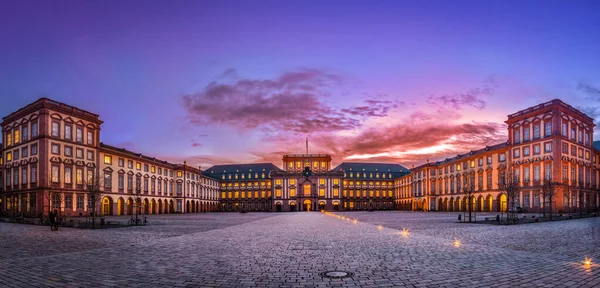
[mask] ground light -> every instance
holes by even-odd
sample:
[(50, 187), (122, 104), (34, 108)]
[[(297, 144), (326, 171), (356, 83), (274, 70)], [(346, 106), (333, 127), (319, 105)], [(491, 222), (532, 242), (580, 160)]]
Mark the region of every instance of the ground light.
[(401, 233), (403, 237), (407, 238), (409, 233), (407, 229), (404, 228)]
[(353, 222), (353, 224), (358, 224), (358, 220), (356, 219), (354, 219)]
[(457, 240), (457, 238), (454, 242), (454, 247), (458, 248), (462, 245), (461, 244), (460, 240)]
[(383, 226), (382, 225), (378, 225), (377, 228), (379, 228), (377, 229), (381, 231), (383, 228)]
[(584, 265), (587, 267), (589, 267), (592, 263), (592, 259), (587, 257), (585, 257), (584, 261)]

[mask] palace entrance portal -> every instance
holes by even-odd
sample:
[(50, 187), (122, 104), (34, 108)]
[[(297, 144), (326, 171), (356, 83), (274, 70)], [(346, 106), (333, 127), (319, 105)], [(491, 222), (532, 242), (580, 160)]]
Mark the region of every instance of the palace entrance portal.
[(307, 199), (305, 201), (304, 199), (303, 205), (304, 209), (302, 210), (307, 211), (311, 211), (312, 209), (312, 204), (311, 200)]

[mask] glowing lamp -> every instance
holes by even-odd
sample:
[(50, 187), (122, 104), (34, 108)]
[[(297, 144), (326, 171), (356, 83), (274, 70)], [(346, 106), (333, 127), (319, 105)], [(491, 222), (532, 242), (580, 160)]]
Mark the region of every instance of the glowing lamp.
[(357, 218), (356, 220), (355, 218), (353, 221), (353, 224), (357, 224), (358, 222)]
[(406, 236), (407, 238), (409, 233), (407, 229), (403, 229), (401, 235), (402, 233), (402, 236), (406, 238)]
[(586, 257), (584, 261), (584, 265), (586, 266), (590, 266), (592, 263), (592, 259), (587, 257)]
[(383, 226), (381, 225), (379, 225), (377, 226), (378, 230), (382, 230), (383, 228)]
[(455, 240), (454, 243), (454, 247), (458, 248), (459, 246), (460, 248), (461, 244), (460, 240)]

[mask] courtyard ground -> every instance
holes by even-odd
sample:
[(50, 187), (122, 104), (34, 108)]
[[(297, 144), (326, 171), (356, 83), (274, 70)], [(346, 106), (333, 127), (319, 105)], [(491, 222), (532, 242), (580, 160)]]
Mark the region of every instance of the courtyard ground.
[[(591, 257), (600, 263), (600, 218), (508, 226), (456, 223), (456, 213), (390, 212), (354, 212), (338, 213), (349, 220), (316, 212), (278, 213), (218, 213), (150, 216), (148, 226), (94, 230), (65, 228), (53, 233), (48, 227), (18, 224), (0, 223), (0, 287), (304, 287), (600, 287), (600, 265), (583, 265), (584, 256)], [(336, 279), (324, 278), (318, 273), (339, 270), (355, 273), (351, 278)], [(461, 245), (456, 248), (454, 240), (460, 240)], [(405, 238), (402, 229), (409, 230)]]

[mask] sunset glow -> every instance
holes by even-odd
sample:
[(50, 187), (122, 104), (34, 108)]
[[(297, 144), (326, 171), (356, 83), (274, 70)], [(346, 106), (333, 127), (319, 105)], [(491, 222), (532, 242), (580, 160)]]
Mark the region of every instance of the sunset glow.
[[(172, 162), (207, 167), (217, 164), (270, 162), (280, 166), (282, 153), (305, 153), (305, 138), (309, 138), (309, 152), (332, 154), (334, 166), (343, 161), (361, 161), (398, 163), (408, 167), (442, 159), (506, 141), (505, 116), (523, 108), (558, 97), (594, 117), (600, 116), (600, 67), (600, 38), (588, 28), (600, 26), (593, 2), (561, 3), (540, 6), (533, 1), (513, 5), (504, 1), (467, 1), (463, 6), (445, 1), (384, 1), (372, 6), (368, 1), (345, 1), (343, 5), (326, 5), (319, 1), (307, 1), (301, 8), (288, 1), (268, 1), (263, 5), (240, 1), (238, 6), (216, 1), (207, 10), (203, 1), (181, 1), (175, 6), (153, 1), (140, 5), (133, 1), (98, 2), (81, 0), (61, 6), (53, 2), (3, 1), (0, 16), (8, 28), (0, 31), (4, 44), (0, 59), (0, 85), (3, 97), (11, 101), (10, 105), (0, 105), (0, 114), (5, 115), (44, 96), (102, 115), (104, 143)], [(546, 16), (532, 20), (531, 13)], [(155, 15), (161, 15), (159, 26)], [(498, 11), (490, 18), (489, 11)], [(27, 63), (36, 63), (33, 70)]]

